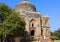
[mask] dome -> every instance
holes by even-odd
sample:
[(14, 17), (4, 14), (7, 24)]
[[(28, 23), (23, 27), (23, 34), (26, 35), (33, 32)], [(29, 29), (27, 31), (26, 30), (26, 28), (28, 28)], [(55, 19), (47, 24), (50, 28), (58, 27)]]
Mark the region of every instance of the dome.
[(30, 3), (25, 0), (20, 3), (15, 7), (15, 10), (24, 10), (29, 11), (36, 12), (36, 9), (34, 5)]

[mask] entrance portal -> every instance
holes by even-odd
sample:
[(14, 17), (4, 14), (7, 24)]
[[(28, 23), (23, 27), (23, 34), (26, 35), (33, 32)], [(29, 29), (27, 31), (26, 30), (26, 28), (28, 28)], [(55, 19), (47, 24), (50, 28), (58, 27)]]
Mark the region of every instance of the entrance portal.
[(34, 36), (34, 32), (36, 31), (32, 30), (31, 32), (31, 36)]

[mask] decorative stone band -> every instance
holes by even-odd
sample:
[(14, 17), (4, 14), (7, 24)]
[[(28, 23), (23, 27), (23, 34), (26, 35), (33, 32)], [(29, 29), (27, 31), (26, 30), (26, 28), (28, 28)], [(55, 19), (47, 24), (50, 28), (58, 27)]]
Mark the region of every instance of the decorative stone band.
[(51, 28), (48, 26), (40, 26), (43, 28)]
[(39, 14), (35, 14), (27, 13), (26, 15), (29, 17), (33, 18), (37, 18), (41, 16)]
[(34, 28), (30, 27), (29, 29), (30, 31), (33, 30), (35, 31), (36, 29), (36, 27), (32, 27)]

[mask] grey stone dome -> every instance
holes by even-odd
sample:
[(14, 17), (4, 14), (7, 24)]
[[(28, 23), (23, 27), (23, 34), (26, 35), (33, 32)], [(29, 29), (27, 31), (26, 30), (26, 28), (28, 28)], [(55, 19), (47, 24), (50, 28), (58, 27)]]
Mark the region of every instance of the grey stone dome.
[(26, 1), (22, 1), (22, 2), (18, 4), (15, 8), (15, 10), (24, 10), (29, 11), (36, 12), (36, 9), (34, 5)]

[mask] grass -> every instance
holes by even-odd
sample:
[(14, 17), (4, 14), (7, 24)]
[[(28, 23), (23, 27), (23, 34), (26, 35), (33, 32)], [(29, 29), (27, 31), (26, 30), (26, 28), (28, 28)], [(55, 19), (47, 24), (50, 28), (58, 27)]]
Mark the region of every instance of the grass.
[(54, 40), (54, 42), (60, 42), (60, 40)]

